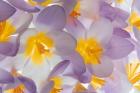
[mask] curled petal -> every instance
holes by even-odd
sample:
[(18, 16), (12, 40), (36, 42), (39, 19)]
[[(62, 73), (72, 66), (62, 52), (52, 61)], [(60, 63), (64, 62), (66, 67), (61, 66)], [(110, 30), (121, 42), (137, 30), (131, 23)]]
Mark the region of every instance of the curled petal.
[(7, 19), (13, 15), (16, 11), (16, 9), (7, 3), (2, 0), (0, 0), (0, 21), (3, 21)]
[(26, 0), (8, 0), (8, 2), (9, 2), (14, 6), (17, 8), (18, 8), (24, 11), (31, 12), (39, 12), (41, 10), (38, 8), (30, 5), (26, 2), (24, 1)]

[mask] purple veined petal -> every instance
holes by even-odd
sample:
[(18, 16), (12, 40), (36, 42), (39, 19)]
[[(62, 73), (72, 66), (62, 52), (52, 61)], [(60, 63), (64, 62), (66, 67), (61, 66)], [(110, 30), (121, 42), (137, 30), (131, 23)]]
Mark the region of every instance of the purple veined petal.
[(102, 45), (106, 45), (109, 41), (113, 33), (113, 26), (110, 20), (109, 20), (105, 18), (102, 18), (100, 19), (96, 22), (92, 24), (88, 32), (87, 31), (87, 36), (88, 38), (92, 38), (96, 40), (102, 44)]
[(0, 0), (0, 21), (2, 21), (6, 20), (13, 15), (16, 11), (16, 9), (7, 3), (2, 0)]
[(113, 36), (108, 45), (106, 49), (105, 54), (106, 55), (111, 58), (114, 59), (119, 59), (125, 57), (134, 50), (134, 46), (128, 39), (116, 36)]
[(54, 68), (50, 73), (49, 77), (47, 78), (51, 78), (60, 74), (63, 73), (70, 63), (69, 60), (65, 60), (57, 64)]
[(13, 16), (13, 18), (12, 16), (9, 20), (15, 28), (16, 30), (16, 32), (15, 33), (21, 34), (20, 35), (26, 31), (31, 22), (33, 18), (33, 15), (24, 11), (22, 11), (18, 10)]
[(70, 74), (76, 74), (74, 76), (78, 77), (80, 75), (86, 72), (86, 67), (82, 58), (78, 53), (74, 51), (74, 52), (70, 54), (63, 57), (63, 59), (65, 59), (70, 60), (71, 64), (71, 69), (74, 71)]
[(7, 42), (0, 42), (0, 54), (7, 56), (15, 56), (17, 54), (19, 47), (19, 40), (18, 35), (14, 35), (10, 36), (10, 38), (11, 40)]
[(7, 83), (13, 83), (14, 82), (14, 78), (13, 77), (9, 72), (5, 70), (0, 68), (0, 83), (4, 83), (2, 84)]
[(46, 30), (50, 31), (55, 30), (59, 30), (63, 29), (66, 23), (66, 17), (64, 8), (58, 5), (51, 5), (45, 8), (40, 12), (36, 18), (35, 22), (35, 26), (36, 25), (38, 29), (43, 31)]
[(113, 34), (124, 38), (130, 38), (131, 37), (129, 33), (126, 31), (120, 28), (114, 28)]
[(52, 81), (50, 81), (46, 83), (44, 87), (43, 85), (43, 88), (42, 88), (40, 93), (50, 93), (54, 85), (54, 82)]
[(21, 83), (23, 83), (29, 93), (37, 93), (36, 86), (33, 80), (30, 79), (22, 76), (19, 76), (18, 79), (19, 79)]
[(34, 12), (39, 12), (41, 10), (38, 8), (30, 5), (24, 0), (6, 0), (9, 2), (14, 6), (17, 8), (18, 8), (24, 11), (31, 12), (31, 13)]
[(85, 38), (85, 32), (86, 30), (81, 22), (77, 19), (73, 17), (69, 17), (66, 25), (66, 29), (68, 32), (69, 33), (77, 39), (81, 38)]
[(47, 33), (47, 37), (48, 35), (51, 39), (52, 37), (53, 42), (54, 40), (54, 44), (56, 51), (56, 53), (62, 56), (63, 56), (67, 55), (71, 53), (75, 50), (76, 44), (76, 40), (68, 33), (64, 31), (60, 31), (56, 30), (58, 31), (51, 31)]
[(100, 62), (102, 63), (95, 65), (90, 66), (93, 68), (91, 68), (93, 72), (93, 74), (99, 77), (107, 77), (111, 75), (113, 71), (113, 67), (114, 67), (111, 59), (106, 56), (102, 56), (102, 59), (101, 57)]

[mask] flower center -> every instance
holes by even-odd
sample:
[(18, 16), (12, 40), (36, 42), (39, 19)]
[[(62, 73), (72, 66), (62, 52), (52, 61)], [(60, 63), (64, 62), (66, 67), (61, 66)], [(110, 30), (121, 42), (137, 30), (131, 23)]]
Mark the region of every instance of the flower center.
[(15, 88), (4, 91), (4, 93), (25, 93), (24, 90), (25, 90), (25, 86), (21, 84), (22, 85), (20, 85)]
[(9, 22), (5, 21), (1, 21), (0, 24), (0, 42), (5, 42), (9, 40), (10, 39), (9, 36), (13, 34), (16, 30), (14, 26)]
[(27, 40), (26, 46), (25, 50), (26, 48), (25, 52), (25, 56), (30, 57), (31, 58), (33, 62), (37, 63), (37, 64), (42, 62), (46, 57), (49, 58), (52, 56), (53, 42), (53, 40), (45, 35), (45, 33), (39, 32), (41, 33), (36, 34), (38, 35), (32, 36)]
[(28, 0), (28, 3), (33, 6), (39, 5), (40, 6), (46, 6), (52, 2), (52, 0), (43, 0), (39, 1), (35, 0)]
[(79, 52), (81, 56), (82, 56), (86, 64), (98, 64), (101, 62), (99, 60), (102, 54), (103, 50), (101, 46), (96, 40), (92, 39), (88, 39), (86, 40), (80, 39), (77, 44), (77, 49), (76, 47), (77, 52)]
[(139, 83), (140, 79), (140, 63), (136, 63), (135, 61), (135, 63), (131, 63), (126, 65), (126, 70), (129, 82), (136, 88), (139, 90), (140, 90), (140, 81)]

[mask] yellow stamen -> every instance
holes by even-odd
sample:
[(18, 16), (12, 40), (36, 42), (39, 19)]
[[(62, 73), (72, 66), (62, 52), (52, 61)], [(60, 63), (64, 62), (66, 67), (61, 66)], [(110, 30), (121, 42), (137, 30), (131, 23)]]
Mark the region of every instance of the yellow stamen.
[(15, 88), (4, 91), (4, 93), (25, 93), (24, 90), (25, 90), (25, 86), (21, 84), (22, 85), (20, 85)]
[(80, 2), (78, 2), (75, 7), (71, 14), (70, 15), (70, 16), (75, 17), (81, 16), (80, 15)]
[(52, 93), (61, 93), (62, 89), (63, 91), (62, 86), (62, 78), (60, 77), (52, 77), (54, 78), (50, 79), (54, 81), (54, 87), (51, 92)]
[(9, 36), (13, 34), (16, 30), (16, 29), (10, 22), (6, 21), (2, 21), (1, 23), (0, 21), (0, 42), (5, 42), (9, 40), (10, 39)]
[(27, 40), (27, 41), (25, 49), (26, 49), (25, 52), (25, 56), (30, 57), (35, 64), (39, 64), (43, 62), (45, 58), (49, 58), (52, 57), (52, 50), (54, 43), (53, 45), (53, 40), (45, 35), (46, 34), (41, 32), (37, 34), (38, 35), (32, 36)]
[(91, 38), (86, 40), (81, 39), (78, 41), (76, 51), (80, 53), (80, 54), (83, 58), (86, 64), (98, 64), (101, 62), (99, 60), (102, 54), (103, 50), (100, 44), (95, 40)]
[(140, 29), (140, 15), (137, 14), (139, 13), (133, 12), (132, 11), (130, 18), (129, 19), (129, 23), (133, 26), (135, 26), (139, 31)]
[(105, 80), (96, 76), (92, 76), (91, 85), (96, 89), (102, 88), (105, 84)]
[(140, 63), (138, 63), (134, 62), (136, 63), (131, 63), (126, 65), (126, 70), (129, 82), (136, 88), (140, 90), (140, 82), (139, 84), (140, 78)]

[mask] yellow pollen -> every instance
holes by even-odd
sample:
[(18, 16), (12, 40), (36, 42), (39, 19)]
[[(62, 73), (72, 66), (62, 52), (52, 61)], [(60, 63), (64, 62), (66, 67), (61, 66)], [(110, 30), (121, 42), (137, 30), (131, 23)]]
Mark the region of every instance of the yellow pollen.
[(103, 50), (100, 44), (95, 40), (91, 38), (86, 40), (80, 39), (77, 44), (76, 51), (79, 52), (79, 53), (83, 58), (86, 64), (98, 64), (101, 62), (99, 60), (102, 54)]
[(45, 58), (49, 58), (52, 57), (52, 50), (54, 43), (53, 45), (53, 40), (45, 35), (46, 34), (41, 32), (37, 34), (37, 35), (29, 37), (26, 44), (25, 51), (25, 56), (30, 57), (32, 61), (36, 64), (39, 64), (43, 62)]
[(0, 42), (5, 42), (9, 40), (10, 38), (9, 39), (10, 35), (11, 35), (17, 30), (15, 28), (10, 22), (6, 21), (2, 21), (1, 23), (0, 21)]
[(106, 81), (103, 79), (96, 76), (92, 76), (91, 85), (96, 89), (102, 88), (105, 84)]
[(126, 65), (126, 70), (129, 82), (136, 88), (139, 90), (140, 90), (140, 81), (139, 83), (140, 79), (140, 63), (135, 63), (137, 62), (133, 63), (130, 63)]
[(25, 90), (25, 86), (21, 84), (22, 85), (20, 85), (15, 88), (4, 91), (4, 93), (25, 93), (24, 90)]

